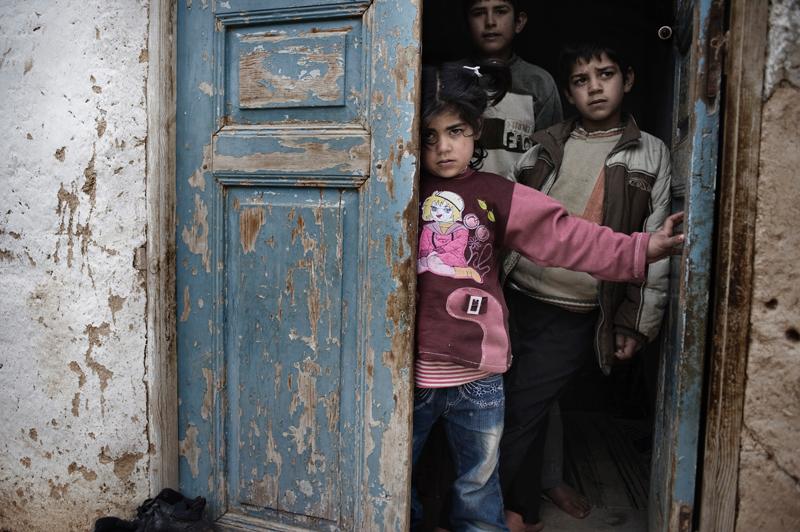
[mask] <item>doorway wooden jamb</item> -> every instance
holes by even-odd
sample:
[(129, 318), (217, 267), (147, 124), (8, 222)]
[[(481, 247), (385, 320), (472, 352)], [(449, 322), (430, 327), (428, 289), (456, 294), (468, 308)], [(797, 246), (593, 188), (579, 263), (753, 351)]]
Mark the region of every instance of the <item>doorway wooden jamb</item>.
[(150, 494), (155, 495), (164, 487), (178, 488), (178, 412), (175, 322), (175, 123), (176, 95), (175, 91), (176, 7), (175, 0), (151, 0), (148, 11), (149, 21), (147, 57), (146, 107), (147, 111), (146, 176), (147, 231), (146, 262), (147, 325), (146, 370), (148, 433), (150, 448), (149, 474)]
[(700, 532), (734, 530), (736, 518), (740, 449), (752, 298), (752, 286), (763, 86), (767, 41), (768, 1), (731, 0), (725, 69), (726, 81), (721, 164), (715, 281), (716, 296), (713, 302), (713, 332), (709, 368), (700, 506)]

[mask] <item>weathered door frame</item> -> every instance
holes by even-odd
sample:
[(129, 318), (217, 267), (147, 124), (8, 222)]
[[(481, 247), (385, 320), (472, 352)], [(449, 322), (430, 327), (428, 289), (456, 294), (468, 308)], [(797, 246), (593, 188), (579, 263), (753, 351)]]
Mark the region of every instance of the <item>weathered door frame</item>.
[(152, 497), (165, 487), (178, 488), (178, 412), (175, 319), (176, 300), (175, 293), (175, 166), (176, 159), (175, 136), (176, 0), (151, 0), (148, 10), (149, 26), (147, 55), (148, 69), (146, 89), (147, 125), (146, 168), (147, 236), (145, 266), (147, 305), (146, 379), (147, 393), (148, 439), (150, 444), (149, 491)]
[(701, 458), (698, 465), (701, 478), (698, 506), (700, 531), (734, 530), (736, 521), (739, 458), (752, 299), (752, 284), (763, 87), (767, 42), (768, 1), (730, 0), (725, 62), (726, 84), (718, 191), (719, 197), (716, 238), (717, 248), (714, 280), (715, 296), (712, 302), (712, 329), (705, 408), (705, 434)]
[[(723, 133), (717, 241), (716, 293), (713, 303), (713, 336), (709, 364), (704, 447), (699, 470), (702, 480), (698, 507), (701, 531), (732, 529), (735, 523), (740, 434), (741, 430), (750, 316), (760, 128), (768, 12), (768, 3), (731, 0), (726, 62), (725, 124)], [(152, 0), (149, 5), (147, 108), (148, 126), (147, 149), (147, 246), (146, 250), (147, 308), (147, 351), (148, 437), (151, 447), (149, 470), (150, 494), (156, 494), (162, 487), (178, 487), (177, 387), (175, 345), (175, 101), (175, 62), (176, 4), (174, 0)]]
[(724, 33), (723, 28), (726, 0), (678, 0), (676, 5), (674, 117), (671, 154), (673, 209), (686, 211), (684, 227), (686, 244), (682, 258), (672, 264), (671, 306), (665, 325), (667, 331), (660, 361), (658, 387), (659, 398), (656, 408), (648, 506), (648, 522), (650, 531), (691, 531), (697, 505), (697, 484), (702, 432), (703, 373), (706, 369), (710, 322), (709, 295), (712, 285), (712, 262), (716, 205), (715, 183), (718, 175), (720, 111), (723, 105), (721, 89), (721, 64), (718, 59)]

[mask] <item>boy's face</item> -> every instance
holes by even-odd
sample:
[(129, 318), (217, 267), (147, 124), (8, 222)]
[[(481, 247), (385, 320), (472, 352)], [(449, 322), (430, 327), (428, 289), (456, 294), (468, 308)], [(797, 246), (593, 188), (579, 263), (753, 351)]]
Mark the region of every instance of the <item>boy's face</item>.
[(631, 68), (624, 76), (617, 64), (604, 53), (598, 58), (593, 58), (588, 62), (580, 60), (573, 66), (565, 95), (568, 101), (576, 107), (581, 116), (583, 127), (589, 131), (608, 129), (619, 126), (622, 116), (622, 105), (624, 94), (630, 91), (633, 85), (634, 76)]
[(521, 32), (527, 21), (527, 15), (523, 12), (515, 13), (512, 4), (506, 0), (475, 0), (467, 10), (467, 19), (472, 41), (478, 52), (483, 58), (508, 59), (512, 51), (512, 44), (514, 36)]
[(424, 169), (434, 175), (444, 178), (456, 177), (465, 171), (473, 155), (476, 136), (471, 128), (457, 113), (449, 111), (434, 115), (430, 121), (422, 130), (423, 154), (422, 160)]

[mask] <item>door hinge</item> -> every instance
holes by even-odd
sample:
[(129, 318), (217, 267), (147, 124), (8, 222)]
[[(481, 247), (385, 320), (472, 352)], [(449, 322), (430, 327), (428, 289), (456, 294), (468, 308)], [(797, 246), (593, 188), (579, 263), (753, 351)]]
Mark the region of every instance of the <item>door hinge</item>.
[(145, 243), (135, 249), (134, 256), (133, 265), (135, 269), (139, 271), (143, 271), (147, 270), (147, 247)]
[(708, 17), (707, 35), (705, 55), (705, 96), (708, 103), (713, 105), (720, 91), (728, 38), (728, 33), (724, 28), (725, 2), (717, 0), (712, 3)]
[(139, 271), (147, 271), (152, 274), (157, 274), (159, 271), (159, 260), (157, 255), (148, 261), (147, 244), (145, 243), (136, 249), (134, 256), (134, 268)]

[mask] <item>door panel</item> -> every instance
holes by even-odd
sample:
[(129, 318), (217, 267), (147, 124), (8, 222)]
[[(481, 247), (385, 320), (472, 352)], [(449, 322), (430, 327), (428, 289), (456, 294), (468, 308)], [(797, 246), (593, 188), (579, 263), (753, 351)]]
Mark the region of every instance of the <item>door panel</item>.
[(225, 122), (241, 124), (281, 121), (288, 115), (294, 120), (327, 121), (341, 123), (353, 122), (364, 115), (363, 69), (365, 29), (363, 23), (364, 1), (353, 5), (340, 5), (336, 7), (338, 17), (326, 20), (318, 18), (326, 13), (320, 6), (311, 10), (294, 7), (295, 16), (287, 18), (286, 11), (273, 10), (259, 15), (257, 24), (252, 17), (237, 13), (219, 15), (231, 29), (225, 35), (224, 93), (218, 99), (225, 107)]
[(715, 192), (719, 139), (719, 109), (720, 81), (715, 74), (714, 41), (721, 27), (723, 2), (680, 0), (676, 8), (675, 61), (675, 100), (673, 110), (672, 170), (673, 182), (673, 211), (685, 210), (684, 229), (686, 240), (683, 256), (672, 260), (671, 300), (659, 373), (649, 504), (649, 531), (688, 531), (692, 529), (698, 454), (704, 364), (709, 313), (710, 276), (715, 214)]
[[(345, 465), (355, 463), (353, 427), (357, 425), (353, 409), (341, 410), (342, 404), (353, 405), (354, 372), (343, 370), (352, 365), (344, 354), (355, 352), (354, 330), (344, 324), (355, 324), (353, 294), (343, 294), (344, 284), (354, 285), (354, 244), (346, 238), (357, 233), (357, 194), (343, 194), (336, 189), (231, 187), (226, 198), (226, 233), (237, 246), (228, 246), (226, 260), (226, 352), (237, 356), (227, 356), (229, 423), (227, 446), (233, 468), (228, 479), (230, 508), (265, 508), (337, 521), (342, 494), (351, 493), (353, 479)], [(285, 461), (283, 449), (290, 449)]]
[(415, 107), (419, 55), (418, 8), (414, 2), (323, 0), (180, 2), (178, 9), (178, 77), (177, 256), (180, 484), (187, 496), (205, 495), (213, 518), (225, 529), (399, 530), (407, 528), (412, 388), (410, 384), (413, 333), (416, 148)]

